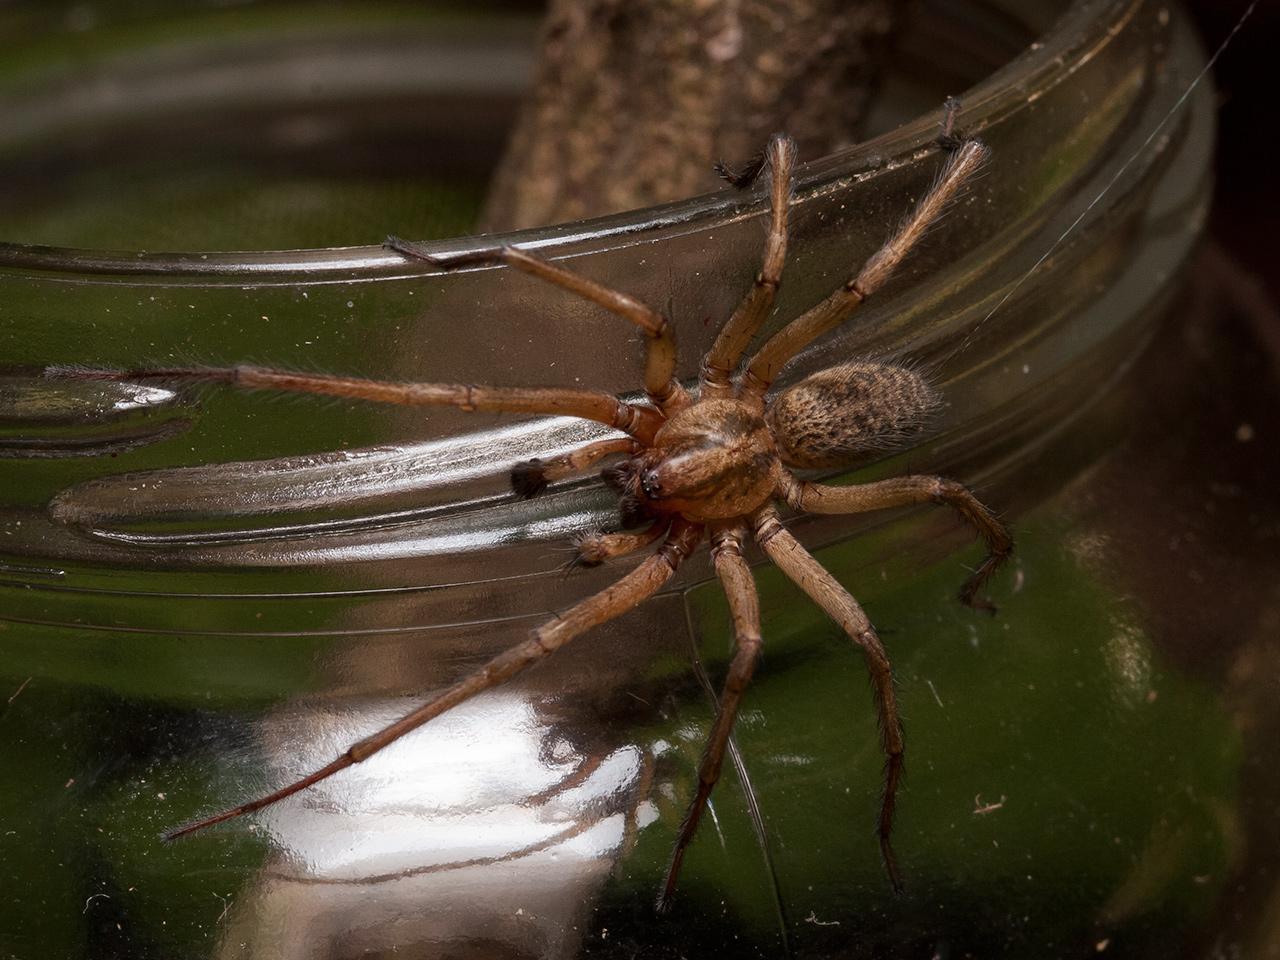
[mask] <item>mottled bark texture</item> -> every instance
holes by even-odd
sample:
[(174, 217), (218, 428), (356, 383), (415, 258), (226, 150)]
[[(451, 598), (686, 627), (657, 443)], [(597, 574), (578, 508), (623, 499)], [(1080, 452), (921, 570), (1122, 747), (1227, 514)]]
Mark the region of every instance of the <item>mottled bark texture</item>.
[(801, 156), (812, 158), (855, 140), (896, 22), (910, 3), (880, 0), (552, 0), (543, 29), (541, 57), (533, 89), (495, 177), (482, 223), (485, 230), (511, 229), (604, 214), (689, 196), (714, 186), (710, 163), (720, 157), (736, 163), (758, 152), (774, 132), (785, 130), (799, 142)]

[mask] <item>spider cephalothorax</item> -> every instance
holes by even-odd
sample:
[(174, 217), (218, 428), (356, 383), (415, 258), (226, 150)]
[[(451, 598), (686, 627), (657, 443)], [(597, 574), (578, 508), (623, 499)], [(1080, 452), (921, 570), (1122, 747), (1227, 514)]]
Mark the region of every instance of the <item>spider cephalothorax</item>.
[(1007, 530), (964, 486), (935, 476), (903, 476), (860, 485), (830, 486), (801, 480), (788, 469), (841, 467), (870, 451), (892, 447), (918, 431), (939, 401), (923, 377), (903, 366), (869, 361), (850, 361), (813, 374), (766, 400), (780, 369), (811, 341), (846, 320), (886, 279), (983, 163), (987, 148), (954, 132), (955, 102), (946, 109), (941, 143), (949, 156), (935, 183), (891, 238), (840, 288), (764, 342), (736, 376), (742, 358), (771, 311), (785, 257), (794, 147), (788, 137), (775, 137), (761, 162), (730, 178), (743, 187), (767, 165), (771, 169), (770, 224), (760, 273), (703, 360), (698, 389), (692, 393), (675, 377), (677, 356), (669, 320), (649, 306), (526, 250), (509, 247), (444, 257), (392, 237), (391, 248), (449, 269), (466, 264), (506, 264), (570, 291), (637, 325), (649, 339), (643, 378), (647, 401), (632, 403), (596, 391), (383, 382), (255, 368), (57, 372), (53, 375), (113, 379), (218, 380), (243, 386), (321, 394), (408, 405), (449, 405), (468, 410), (577, 416), (618, 431), (559, 458), (523, 462), (511, 475), (517, 496), (535, 496), (556, 479), (588, 470), (609, 458), (622, 457), (602, 475), (620, 495), (623, 531), (587, 535), (575, 543), (580, 562), (595, 564), (658, 544), (651, 554), (610, 586), (536, 628), (527, 640), (491, 660), (389, 726), (352, 746), (324, 768), (257, 799), (174, 831), (172, 838), (274, 803), (370, 756), (429, 720), (512, 677), (594, 627), (636, 606), (658, 591), (705, 535), (710, 539), (713, 564), (730, 603), (736, 647), (698, 774), (698, 785), (676, 843), (660, 903), (667, 904), (674, 890), (681, 862), (717, 778), (737, 710), (762, 648), (758, 599), (742, 545), (750, 539), (836, 621), (863, 652), (873, 681), (885, 767), (885, 788), (877, 827), (883, 858), (893, 886), (901, 884), (890, 837), (904, 748), (889, 660), (875, 630), (855, 599), (786, 531), (773, 504), (776, 499), (801, 512), (856, 513), (916, 503), (947, 503), (979, 531), (989, 554), (961, 589), (962, 600), (981, 607), (978, 589), (1013, 549)]
[(741, 401), (730, 399), (702, 399), (683, 408), (659, 428), (652, 445), (605, 474), (606, 481), (624, 496), (624, 517), (677, 514), (699, 524), (747, 515), (769, 500), (777, 486), (778, 457), (771, 432), (759, 413)]

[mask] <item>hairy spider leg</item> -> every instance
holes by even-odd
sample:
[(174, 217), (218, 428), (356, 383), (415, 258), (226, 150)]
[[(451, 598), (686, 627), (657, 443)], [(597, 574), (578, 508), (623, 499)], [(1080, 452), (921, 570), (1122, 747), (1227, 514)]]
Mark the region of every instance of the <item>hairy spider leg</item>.
[(663, 586), (700, 541), (703, 527), (677, 518), (663, 546), (619, 580), (532, 631), (528, 639), (501, 654), (406, 715), (350, 747), (329, 764), (276, 791), (167, 833), (164, 837), (169, 841), (215, 824), (267, 807), (370, 757), (428, 721), (487, 690), (504, 683), (585, 632), (616, 617), (638, 605)]
[(601, 440), (586, 444), (563, 455), (545, 460), (535, 458), (519, 463), (513, 469), (511, 479), (512, 489), (520, 498), (528, 499), (538, 495), (553, 481), (586, 470), (606, 457), (617, 454), (633, 455), (639, 452), (640, 446), (635, 440), (621, 438)]
[(755, 538), (776, 566), (818, 604), (862, 649), (872, 679), (885, 762), (883, 795), (877, 831), (886, 872), (895, 891), (901, 892), (903, 888), (897, 861), (891, 842), (897, 790), (903, 773), (904, 744), (890, 661), (878, 636), (862, 608), (853, 597), (782, 525), (773, 506), (765, 506), (753, 516)]
[(587, 534), (574, 540), (576, 554), (573, 566), (596, 566), (612, 559), (634, 553), (648, 546), (665, 533), (669, 527), (669, 522), (657, 521), (646, 529), (638, 531), (598, 532)]
[(157, 381), (223, 382), (239, 387), (325, 395), (409, 406), (454, 406), (463, 410), (572, 416), (602, 423), (626, 433), (640, 443), (649, 444), (665, 419), (658, 411), (645, 406), (628, 404), (611, 395), (599, 392), (552, 388), (496, 388), (458, 384), (434, 384), (391, 382), (337, 376), (301, 373), (249, 366), (220, 368), (179, 368), (124, 370), (105, 370), (51, 367), (45, 375), (60, 378), (138, 382)]
[(962, 602), (974, 608), (995, 612), (995, 605), (987, 598), (977, 596), (981, 587), (1012, 553), (1013, 540), (1006, 526), (964, 485), (942, 477), (926, 475), (910, 475), (869, 483), (844, 486), (823, 485), (800, 480), (783, 469), (778, 493), (791, 506), (800, 511), (819, 514), (853, 514), (928, 502), (949, 505), (984, 538), (988, 552), (983, 562), (963, 584), (959, 597)]
[(426, 251), (421, 245), (389, 235), (386, 246), (410, 258), (423, 260), (448, 270), (468, 266), (502, 263), (562, 288), (600, 306), (640, 327), (648, 338), (644, 371), (644, 383), (648, 398), (668, 416), (688, 405), (692, 400), (675, 377), (677, 353), (673, 327), (668, 317), (639, 300), (583, 276), (529, 251), (510, 246), (450, 256), (441, 256)]
[(891, 238), (865, 262), (857, 274), (824, 300), (792, 321), (767, 341), (751, 359), (742, 380), (741, 392), (744, 397), (762, 398), (784, 365), (813, 340), (847, 320), (858, 307), (887, 281), (897, 267), (983, 164), (989, 154), (988, 148), (978, 140), (966, 140), (952, 153), (934, 184)]
[(735, 649), (721, 695), (716, 718), (699, 766), (697, 791), (690, 803), (673, 850), (664, 886), (658, 900), (658, 911), (663, 912), (670, 908), (685, 852), (695, 834), (711, 793), (720, 776), (724, 756), (744, 693), (756, 669), (762, 648), (758, 594), (751, 571), (742, 554), (742, 541), (747, 532), (743, 525), (735, 528), (717, 530), (712, 537), (712, 556), (715, 568), (728, 600), (734, 629)]
[[(780, 284), (785, 261), (788, 236), (787, 218), (792, 191), (796, 146), (792, 138), (779, 134), (771, 140), (764, 153), (771, 171), (770, 198), (770, 221), (764, 249), (762, 266), (752, 287), (740, 302), (703, 360), (700, 378), (701, 396), (709, 398), (729, 398), (733, 392), (731, 377), (745, 350), (771, 311)], [(749, 186), (754, 177), (727, 177), (738, 186)]]

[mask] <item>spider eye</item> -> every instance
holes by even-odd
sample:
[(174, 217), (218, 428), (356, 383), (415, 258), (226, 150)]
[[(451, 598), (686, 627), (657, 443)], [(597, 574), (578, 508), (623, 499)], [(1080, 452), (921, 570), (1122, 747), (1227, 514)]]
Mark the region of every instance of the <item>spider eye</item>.
[(647, 498), (654, 499), (661, 497), (662, 493), (662, 487), (656, 476), (654, 471), (647, 471), (641, 479), (641, 488)]

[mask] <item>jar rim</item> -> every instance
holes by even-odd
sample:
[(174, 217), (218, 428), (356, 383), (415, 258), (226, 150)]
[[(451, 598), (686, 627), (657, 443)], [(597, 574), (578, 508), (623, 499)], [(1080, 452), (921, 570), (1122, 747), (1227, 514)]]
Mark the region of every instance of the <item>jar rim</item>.
[[(0, 241), (0, 269), (30, 270), (53, 274), (121, 276), (139, 281), (148, 276), (204, 279), (216, 282), (293, 283), (331, 279), (375, 279), (438, 271), (379, 245), (324, 247), (287, 250), (170, 252), (142, 250), (107, 250)], [(1048, 32), (991, 75), (960, 94), (966, 128), (977, 136), (1011, 119), (1055, 85), (1067, 79), (1138, 12), (1145, 0), (1073, 0)], [(581, 220), (486, 235), (482, 242), (462, 237), (428, 241), (423, 247), (441, 255), (501, 245), (518, 245), (532, 249), (604, 250), (633, 242), (636, 237), (699, 228), (739, 213), (743, 205), (740, 192), (728, 187), (673, 202)], [(939, 107), (887, 132), (798, 165), (797, 192), (827, 189), (835, 182), (858, 182), (899, 166), (930, 161), (935, 153)]]

